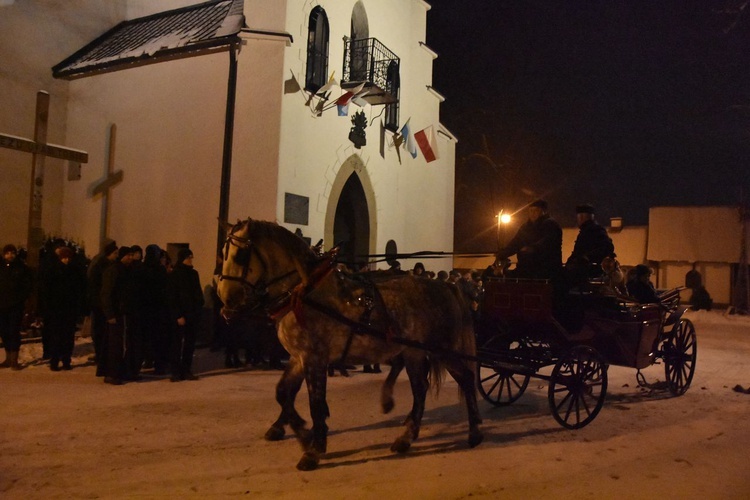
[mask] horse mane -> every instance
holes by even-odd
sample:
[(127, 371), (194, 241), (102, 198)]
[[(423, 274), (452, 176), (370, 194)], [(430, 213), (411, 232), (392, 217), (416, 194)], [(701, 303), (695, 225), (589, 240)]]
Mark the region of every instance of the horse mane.
[(247, 218), (247, 225), (248, 237), (254, 241), (259, 241), (265, 239), (278, 242), (283, 247), (288, 250), (291, 256), (298, 259), (303, 265), (309, 265), (318, 260), (317, 256), (305, 241), (290, 231), (274, 222), (255, 220)]

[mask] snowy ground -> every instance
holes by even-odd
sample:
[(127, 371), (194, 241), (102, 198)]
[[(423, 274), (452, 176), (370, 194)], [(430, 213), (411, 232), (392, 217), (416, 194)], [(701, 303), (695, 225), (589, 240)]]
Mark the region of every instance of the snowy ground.
[[(91, 348), (85, 339), (79, 343), (73, 371), (56, 373), (37, 363), (39, 344), (24, 344), (21, 357), (28, 366), (20, 372), (0, 369), (0, 498), (216, 498), (240, 496), (255, 498), (453, 499), (460, 498), (749, 498), (750, 396), (733, 390), (736, 385), (750, 386), (750, 318), (702, 312), (689, 314), (696, 325), (699, 349), (696, 374), (689, 392), (677, 398), (637, 387), (634, 370), (611, 366), (606, 405), (593, 423), (577, 431), (564, 430), (550, 417), (544, 384), (533, 380), (527, 393), (510, 407), (495, 408), (481, 401), (485, 442), (475, 449), (468, 449), (465, 414), (452, 381), (445, 384), (438, 398), (430, 395), (420, 438), (405, 457), (388, 451), (411, 402), (405, 375), (396, 387), (397, 407), (390, 416), (379, 413), (379, 388), (384, 376), (353, 371), (350, 379), (338, 376), (329, 380), (330, 431), (327, 455), (318, 471), (300, 473), (294, 468), (301, 451), (293, 438), (278, 442), (263, 441), (263, 433), (278, 414), (273, 391), (280, 372), (224, 369), (222, 355), (203, 349), (196, 354), (200, 381), (175, 383), (154, 377), (121, 386), (107, 385), (94, 376), (94, 367), (86, 362)], [(644, 370), (649, 380), (664, 380), (662, 365)], [(297, 406), (307, 416), (304, 388)]]

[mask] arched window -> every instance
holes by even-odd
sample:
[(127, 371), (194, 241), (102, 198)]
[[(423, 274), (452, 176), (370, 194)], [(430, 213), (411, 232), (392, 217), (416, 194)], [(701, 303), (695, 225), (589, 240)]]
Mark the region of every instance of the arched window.
[(305, 85), (305, 89), (314, 93), (323, 86), (327, 80), (328, 64), (329, 26), (327, 16), (323, 8), (319, 6), (313, 9), (309, 18), (307, 55), (307, 63)]
[(399, 93), (400, 87), (399, 64), (395, 61), (390, 61), (387, 71), (386, 92), (395, 98), (395, 103), (387, 104), (385, 108), (385, 128), (394, 132), (398, 130), (399, 122)]
[(361, 1), (357, 1), (353, 8), (350, 27), (350, 36), (351, 40), (350, 51), (350, 81), (366, 81), (371, 78), (370, 69), (368, 64), (369, 48), (368, 44), (369, 32), (369, 25), (366, 11)]

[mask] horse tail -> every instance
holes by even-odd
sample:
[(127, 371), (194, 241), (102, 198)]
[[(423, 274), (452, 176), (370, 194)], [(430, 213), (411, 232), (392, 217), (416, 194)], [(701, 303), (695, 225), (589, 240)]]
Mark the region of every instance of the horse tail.
[(449, 287), (452, 293), (459, 305), (461, 312), (461, 323), (455, 344), (456, 350), (461, 353), (473, 357), (476, 355), (476, 337), (474, 329), (474, 321), (471, 312), (470, 306), (465, 296), (457, 286), (454, 285)]
[[(455, 301), (459, 314), (454, 323), (454, 327), (451, 333), (451, 343), (452, 347), (450, 351), (440, 356), (428, 356), (430, 388), (437, 396), (445, 376), (447, 357), (453, 357), (457, 358), (474, 373), (476, 373), (476, 341), (471, 312), (469, 304), (460, 290), (457, 286), (449, 286), (452, 297)], [(463, 392), (459, 384), (459, 395)]]

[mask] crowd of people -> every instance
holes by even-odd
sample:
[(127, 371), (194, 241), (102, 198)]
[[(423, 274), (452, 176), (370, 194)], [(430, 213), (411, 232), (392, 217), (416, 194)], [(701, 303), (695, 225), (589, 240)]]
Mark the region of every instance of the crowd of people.
[[(0, 273), (0, 331), (6, 355), (0, 366), (17, 370), (21, 368), (18, 360), (24, 312), (37, 280), (36, 311), (41, 316), (43, 356), (52, 371), (70, 370), (77, 329), (84, 317), (89, 317), (97, 376), (102, 377), (105, 383), (116, 385), (139, 379), (144, 368), (153, 369), (156, 375), (170, 375), (171, 381), (196, 380), (192, 364), (204, 303), (204, 298), (198, 273), (193, 267), (193, 252), (188, 248), (180, 248), (174, 266), (166, 251), (154, 244), (148, 245), (144, 252), (139, 245), (118, 247), (115, 241), (108, 241), (90, 262), (83, 251), (74, 244), (58, 239), (50, 239), (41, 251), (37, 277), (25, 263), (23, 254), (13, 245), (5, 245)], [(528, 206), (528, 217), (511, 240), (497, 254), (495, 262), (482, 273), (475, 271), (429, 271), (418, 261), (410, 271), (402, 271), (398, 261), (390, 261), (391, 271), (455, 284), (462, 292), (477, 320), (484, 291), (483, 280), (498, 276), (525, 279), (547, 279), (567, 289), (583, 285), (592, 279), (608, 278), (616, 291), (643, 303), (659, 302), (659, 297), (650, 280), (651, 268), (641, 264), (631, 270), (626, 283), (617, 263), (613, 244), (605, 229), (595, 221), (593, 206), (587, 204), (576, 207), (579, 232), (571, 256), (562, 264), (562, 228), (549, 216), (547, 202), (537, 199)], [(241, 324), (227, 325), (220, 316), (221, 303), (214, 291), (214, 336), (212, 348), (226, 350), (225, 365), (230, 368), (253, 364), (281, 370), (284, 351), (275, 335), (273, 323), (265, 317), (248, 317)], [(509, 270), (509, 258), (514, 255), (518, 258), (515, 268)], [(380, 366), (364, 366), (366, 372), (380, 372)], [(219, 255), (215, 274), (221, 273), (221, 259)], [(242, 348), (246, 359), (239, 359)]]
[[(170, 375), (172, 381), (195, 380), (192, 363), (204, 302), (199, 276), (192, 264), (193, 254), (189, 248), (180, 248), (173, 266), (168, 253), (156, 245), (148, 245), (144, 253), (139, 245), (118, 247), (115, 241), (107, 241), (99, 254), (89, 261), (81, 248), (61, 239), (49, 239), (41, 250), (38, 272), (34, 274), (14, 245), (6, 245), (3, 250), (3, 265), (0, 269), (0, 332), (7, 357), (1, 365), (17, 370), (22, 368), (18, 361), (25, 308), (30, 299), (36, 302), (31, 307), (41, 320), (42, 359), (48, 362), (51, 371), (70, 370), (77, 330), (85, 323), (84, 318), (89, 317), (96, 373), (106, 383), (116, 385), (140, 379), (141, 369), (152, 368), (157, 375)], [(35, 285), (39, 293), (32, 296)]]

